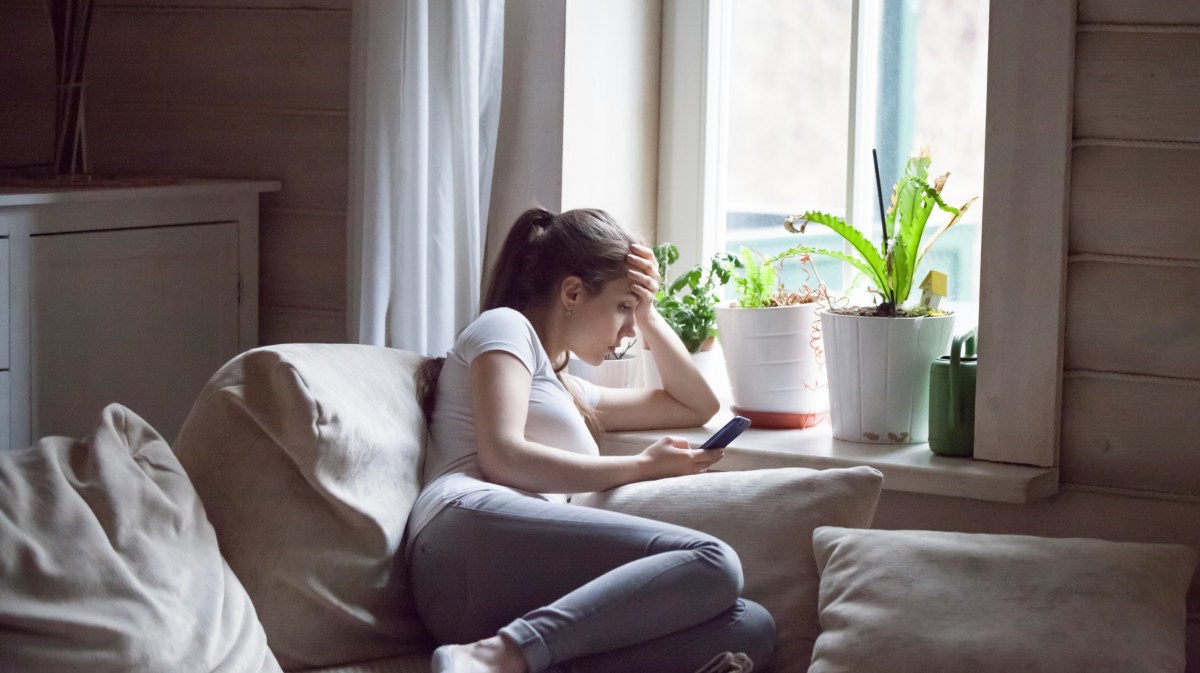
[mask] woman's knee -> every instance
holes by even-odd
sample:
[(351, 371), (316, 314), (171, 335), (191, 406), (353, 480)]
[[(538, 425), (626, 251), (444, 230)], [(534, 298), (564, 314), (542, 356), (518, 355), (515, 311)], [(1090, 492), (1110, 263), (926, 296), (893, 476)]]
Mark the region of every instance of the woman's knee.
[(776, 629), (774, 619), (764, 607), (753, 601), (739, 598), (736, 609), (738, 613), (735, 619), (741, 649), (754, 663), (754, 670), (764, 669), (771, 660), (774, 652), (776, 640)]
[(734, 549), (726, 543), (716, 538), (706, 537), (699, 547), (699, 551), (708, 561), (714, 576), (710, 581), (708, 589), (726, 595), (730, 604), (739, 597), (743, 588), (744, 580), (740, 559)]

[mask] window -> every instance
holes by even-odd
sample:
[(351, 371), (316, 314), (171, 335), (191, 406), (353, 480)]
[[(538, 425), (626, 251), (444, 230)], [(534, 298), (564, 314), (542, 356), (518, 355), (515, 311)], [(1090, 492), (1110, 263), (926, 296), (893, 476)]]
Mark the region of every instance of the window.
[[(1071, 111), (1076, 3), (1047, 3), (1036, 0), (1007, 0), (988, 9), (986, 151), (982, 202), (974, 215), (988, 221), (979, 244), (979, 327), (982, 355), (979, 366), (975, 456), (986, 460), (1042, 466), (1056, 466), (1059, 433), (1068, 192), (1072, 140)], [(664, 0), (657, 226), (657, 239), (678, 244), (684, 262), (697, 261), (707, 252), (723, 249), (724, 207), (719, 202), (718, 88), (706, 76), (724, 48), (721, 16), (726, 0)], [(876, 0), (853, 0), (852, 9), (861, 18)], [(942, 110), (965, 98), (948, 87)], [(949, 166), (950, 158), (935, 153), (935, 167)], [(961, 167), (954, 166), (954, 181), (968, 182)], [(869, 127), (857, 122), (858, 132)]]
[[(885, 200), (909, 154), (925, 144), (932, 146), (934, 174), (954, 171), (942, 195), (954, 206), (982, 193), (987, 61), (988, 0), (808, 0), (736, 0), (711, 3), (709, 32), (716, 35), (705, 77), (716, 98), (716, 176), (709, 188), (717, 191), (710, 246), (701, 246), (699, 258), (719, 249), (737, 252), (743, 245), (769, 255), (801, 242), (841, 250), (843, 240), (816, 224), (802, 239), (783, 230), (782, 219), (812, 208), (842, 216), (878, 241), (881, 231), (871, 150), (877, 148)], [(930, 267), (949, 274), (948, 305), (960, 315), (956, 329), (964, 331), (977, 323), (980, 211), (977, 206), (941, 239), (917, 273), (918, 282)], [(870, 303), (864, 283), (847, 264), (814, 255), (819, 278), (838, 294), (854, 289), (853, 303)], [(786, 264), (782, 281), (795, 288), (802, 280), (799, 264)], [(949, 215), (934, 213), (926, 235), (946, 221)]]

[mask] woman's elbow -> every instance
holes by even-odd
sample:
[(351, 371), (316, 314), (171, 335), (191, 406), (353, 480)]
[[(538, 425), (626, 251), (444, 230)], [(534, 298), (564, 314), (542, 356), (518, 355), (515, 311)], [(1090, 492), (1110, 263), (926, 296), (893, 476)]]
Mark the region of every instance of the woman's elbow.
[(484, 479), (489, 482), (508, 486), (519, 487), (513, 483), (516, 470), (513, 469), (512, 462), (509, 458), (509, 453), (504, 447), (495, 445), (480, 446), (477, 453), (477, 460), (480, 471)]
[(695, 421), (690, 425), (700, 426), (705, 424), (713, 418), (721, 409), (721, 404), (718, 398), (714, 394), (709, 398), (694, 404), (689, 408), (693, 416), (692, 421)]

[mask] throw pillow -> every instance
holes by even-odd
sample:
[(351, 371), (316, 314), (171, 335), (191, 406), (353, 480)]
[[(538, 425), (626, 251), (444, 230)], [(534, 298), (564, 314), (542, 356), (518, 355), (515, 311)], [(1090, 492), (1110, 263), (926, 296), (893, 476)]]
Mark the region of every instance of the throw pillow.
[(26, 449), (0, 453), (0, 669), (23, 672), (154, 673), (165, 671), (278, 672), (280, 668), (269, 649), (249, 598), (223, 559), (199, 498), (167, 443), (139, 416), (115, 403), (105, 408), (94, 434), (81, 442), (59, 437), (46, 438)]
[(292, 344), (255, 349), (228, 362), (204, 387), (173, 447), (206, 505), (224, 555), (252, 598), (274, 654), (285, 669), (318, 668), (428, 651), (427, 636), (413, 607), (403, 554), (398, 554), (409, 512), (419, 489), (424, 423), (416, 401), (413, 374), (419, 355), (385, 347), (339, 344)]
[(815, 646), (811, 673), (896, 671), (999, 673), (1015, 671), (1057, 673), (1065, 671), (1112, 672), (1183, 672), (1185, 659), (1185, 596), (1196, 560), (1196, 552), (1182, 545), (1121, 543), (1098, 540), (921, 531), (853, 530), (829, 527), (815, 531), (813, 542), (820, 571), (820, 616), (822, 632)]
[(745, 579), (744, 596), (765, 606), (776, 620), (777, 642), (772, 670), (776, 673), (799, 673), (807, 670), (813, 645), (819, 631), (817, 619), (818, 578), (811, 542), (813, 530), (821, 526), (868, 527), (871, 523), (882, 485), (882, 473), (867, 467), (820, 470), (789, 468), (734, 472), (715, 472), (627, 485), (607, 492), (575, 496), (573, 503), (613, 510), (681, 525), (714, 535), (732, 546), (741, 558)]

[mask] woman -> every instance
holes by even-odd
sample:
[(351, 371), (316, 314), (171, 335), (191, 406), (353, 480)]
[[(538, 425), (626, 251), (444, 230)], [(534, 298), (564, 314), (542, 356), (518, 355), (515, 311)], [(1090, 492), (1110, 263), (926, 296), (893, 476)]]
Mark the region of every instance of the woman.
[[(425, 484), (410, 518), (408, 553), (417, 607), (428, 629), (444, 645), (434, 653), (434, 672), (645, 671), (694, 671), (720, 651), (741, 651), (763, 667), (774, 648), (774, 622), (761, 606), (739, 598), (743, 577), (736, 554), (723, 542), (695, 531), (632, 516), (570, 505), (566, 494), (610, 489), (626, 483), (702, 472), (722, 457), (722, 451), (692, 450), (684, 439), (665, 437), (635, 456), (599, 456), (593, 431), (693, 426), (708, 422), (720, 404), (652, 303), (660, 281), (653, 255), (601, 210), (574, 210), (557, 215), (534, 208), (517, 219), (500, 252), (480, 316), (459, 335), (447, 357), (425, 362), (418, 376), (431, 436), (424, 468)], [(607, 389), (561, 374), (571, 354), (597, 365), (636, 329), (654, 355), (664, 386), (660, 389)]]

